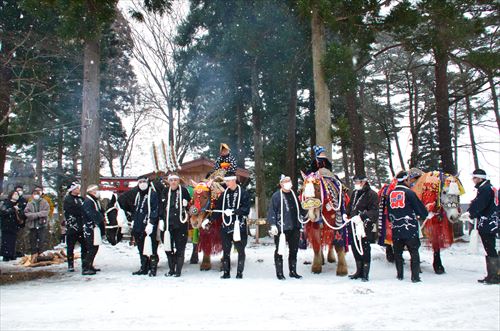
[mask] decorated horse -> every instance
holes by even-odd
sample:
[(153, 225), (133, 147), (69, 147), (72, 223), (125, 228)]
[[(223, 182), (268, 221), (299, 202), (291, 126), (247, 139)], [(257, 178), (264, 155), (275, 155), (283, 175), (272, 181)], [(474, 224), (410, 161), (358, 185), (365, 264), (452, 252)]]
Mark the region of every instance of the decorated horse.
[[(465, 192), (461, 183), (457, 176), (444, 173), (439, 171), (435, 171), (424, 173), (416, 169), (412, 169), (408, 172), (410, 177), (418, 178), (411, 188), (417, 195), (419, 199), (423, 202), (429, 212), (429, 216), (421, 225), (423, 235), (426, 239), (425, 244), (432, 248), (434, 254), (433, 261), (433, 268), (436, 274), (443, 274), (445, 270), (441, 262), (440, 251), (452, 245), (454, 240), (453, 235), (453, 224), (459, 220), (461, 214), (459, 197)], [(386, 245), (388, 261), (391, 261), (392, 239), (392, 230), (387, 215), (387, 197), (397, 184), (394, 179), (390, 184), (385, 185), (379, 192), (379, 244)]]
[(321, 273), (324, 262), (323, 248), (328, 247), (327, 260), (331, 263), (335, 263), (335, 255), (333, 251), (333, 245), (338, 257), (338, 261), (336, 273), (339, 276), (344, 276), (348, 273), (345, 253), (348, 247), (348, 243), (347, 232), (345, 226), (346, 224), (342, 216), (348, 203), (348, 197), (340, 180), (326, 169), (321, 169), (317, 172), (314, 172), (308, 175), (302, 173), (303, 181), (303, 185), (300, 197), (302, 207), (308, 211), (307, 219), (305, 226), (305, 230), (308, 240), (311, 244), (314, 252), (314, 257), (311, 269), (313, 273)]
[(209, 217), (212, 209), (213, 209), (218, 198), (224, 189), (220, 184), (211, 179), (208, 180), (197, 183), (193, 181), (194, 189), (193, 196), (191, 202), (191, 206), (189, 210), (190, 218), (190, 222), (195, 231), (198, 231), (199, 235), (197, 250), (196, 255), (199, 251), (203, 252), (202, 262), (200, 266), (200, 270), (205, 271), (211, 269), (211, 254), (219, 254), (222, 250), (222, 243), (220, 233), (222, 219), (219, 219), (212, 223), (210, 227), (206, 230), (201, 228), (201, 224), (203, 220)]
[(125, 211), (121, 208), (118, 202), (118, 198), (117, 194), (113, 193), (110, 198), (105, 198), (101, 200), (103, 207), (105, 211), (104, 215), (105, 227), (105, 233), (107, 240), (110, 244), (114, 246), (120, 242), (123, 237), (123, 233), (127, 232), (129, 227), (129, 222), (126, 215)]

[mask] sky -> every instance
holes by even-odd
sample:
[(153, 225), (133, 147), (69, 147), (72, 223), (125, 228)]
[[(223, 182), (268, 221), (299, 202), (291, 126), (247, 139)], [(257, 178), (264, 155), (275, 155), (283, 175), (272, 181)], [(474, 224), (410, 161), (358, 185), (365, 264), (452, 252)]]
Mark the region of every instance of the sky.
[[(475, 129), (476, 141), (481, 144), (479, 148), (479, 164), (488, 174), (494, 186), (500, 186), (500, 136), (496, 127), (496, 123), (492, 112), (481, 119), (489, 124), (490, 128), (481, 127)], [(167, 136), (167, 128), (166, 123), (154, 119), (144, 132), (139, 134), (133, 154), (126, 175), (133, 176), (153, 171), (153, 165), (151, 153), (151, 147), (153, 142), (158, 143)], [(471, 149), (468, 147), (459, 149), (457, 164), (460, 177), (466, 191), (465, 195), (461, 197), (463, 203), (467, 203), (475, 197), (475, 192), (471, 178), (471, 174), (474, 169), (474, 166)], [(405, 161), (410, 158), (411, 148), (411, 137), (408, 129), (403, 129), (399, 134), (400, 142)], [(469, 131), (465, 130), (459, 137), (458, 145), (470, 145)], [(119, 6), (127, 18), (129, 18), (127, 11), (133, 1), (130, 0), (120, 0)], [(139, 69), (139, 65), (135, 62), (133, 62), (139, 82), (144, 81), (145, 77)], [(393, 155), (394, 165), (400, 164), (397, 160), (397, 155)], [(407, 127), (408, 118), (405, 118), (401, 124)], [(140, 24), (131, 20), (131, 24), (135, 27)], [(194, 157), (189, 153), (186, 160), (192, 159)], [(334, 155), (333, 158), (341, 158), (340, 154)], [(187, 6), (185, 1), (182, 6)], [(395, 145), (392, 151), (396, 151)], [(125, 123), (127, 126), (127, 120), (125, 119)], [(108, 171), (105, 167), (104, 171)]]

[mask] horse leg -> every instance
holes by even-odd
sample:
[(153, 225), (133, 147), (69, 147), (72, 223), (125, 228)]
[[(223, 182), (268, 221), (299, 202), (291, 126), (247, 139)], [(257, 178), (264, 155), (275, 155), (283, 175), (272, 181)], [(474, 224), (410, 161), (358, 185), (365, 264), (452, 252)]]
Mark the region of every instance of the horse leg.
[(211, 270), (211, 263), (210, 254), (208, 254), (205, 252), (203, 252), (203, 255), (202, 262), (200, 266), (200, 270), (202, 271), (206, 271)]
[(316, 251), (315, 249), (314, 253), (314, 257), (311, 269), (313, 273), (318, 274), (322, 272), (322, 260), (320, 252), (320, 250)]
[(320, 248), (320, 254), (321, 252), (320, 256), (321, 260), (321, 265), (325, 265), (325, 258), (323, 248)]
[(336, 261), (336, 257), (333, 248), (333, 244), (330, 244), (328, 247), (328, 255), (327, 259), (329, 263), (335, 263)]
[(335, 248), (338, 258), (337, 270), (336, 272), (337, 276), (345, 276), (348, 274), (347, 263), (346, 264), (345, 250), (343, 246), (335, 246)]
[(312, 245), (314, 253), (314, 257), (311, 269), (312, 272), (317, 274), (322, 272), (322, 264), (323, 260), (322, 257), (322, 253), (320, 237), (320, 230), (315, 228), (312, 232)]
[(436, 274), (441, 274), (445, 273), (445, 270), (442, 264), (440, 254), (440, 250), (438, 249), (434, 249), (434, 255), (433, 264), (433, 268)]

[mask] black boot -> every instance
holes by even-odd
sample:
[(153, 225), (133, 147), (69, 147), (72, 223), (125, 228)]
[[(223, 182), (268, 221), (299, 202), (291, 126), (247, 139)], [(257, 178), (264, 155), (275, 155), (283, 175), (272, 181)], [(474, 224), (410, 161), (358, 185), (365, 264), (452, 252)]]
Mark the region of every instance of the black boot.
[(396, 259), (394, 260), (397, 272), (397, 279), (399, 280), (403, 280), (404, 276), (403, 269), (403, 260), (401, 259)]
[(362, 270), (361, 281), (366, 282), (369, 280), (370, 262), (364, 262), (362, 266)]
[(356, 272), (354, 274), (347, 276), (351, 279), (358, 279), (362, 277), (362, 272), (363, 266), (362, 261), (360, 261), (356, 260)]
[(245, 255), (239, 255), (238, 258), (237, 269), (237, 273), (236, 278), (238, 279), (242, 279), (243, 277), (242, 273), (243, 273), (245, 261)]
[(175, 273), (175, 277), (180, 277), (181, 275), (182, 270), (184, 262), (184, 259), (185, 257), (183, 252), (182, 254), (178, 252), (176, 254), (176, 260)]
[(393, 248), (391, 245), (386, 245), (386, 260), (391, 263), (394, 263), (395, 261), (394, 253)]
[(150, 259), (149, 272), (149, 276), (151, 277), (155, 277), (157, 273), (157, 267), (159, 260), (159, 259), (158, 255), (152, 255)]
[(499, 267), (498, 263), (499, 257), (490, 257), (486, 256), (485, 259), (486, 259), (486, 263), (487, 275), (485, 278), (478, 280), (478, 282), (486, 284), (498, 284), (499, 282), (499, 278), (498, 271)]
[(192, 254), (190, 258), (190, 264), (198, 264), (199, 260), (198, 255), (198, 244), (193, 244), (193, 249)]
[(68, 264), (68, 272), (73, 272), (75, 271), (74, 266), (74, 257), (72, 256), (68, 256), (67, 260)]
[(175, 258), (174, 253), (170, 252), (166, 252), (168, 264), (169, 270), (169, 271), (164, 275), (168, 277), (170, 276), (174, 276), (175, 274)]
[(434, 251), (434, 255), (433, 268), (436, 274), (441, 274), (445, 273), (445, 270), (442, 264), (439, 251), (435, 252)]
[(275, 254), (274, 257), (275, 266), (276, 270), (276, 275), (279, 280), (285, 280), (285, 277), (283, 271), (283, 258), (281, 255)]
[(414, 283), (421, 282), (420, 275), (420, 263), (419, 259), (414, 259), (412, 258), (410, 262), (411, 272), (411, 281)]
[(296, 268), (297, 264), (296, 259), (293, 260), (289, 259), (289, 276), (293, 278), (300, 279), (302, 278), (302, 276), (298, 274), (297, 275)]
[(92, 270), (90, 265), (89, 264), (88, 260), (84, 260), (82, 264), (82, 275), (95, 275), (96, 273), (96, 271)]
[(135, 272), (131, 273), (134, 275), (146, 275), (148, 272), (148, 259), (146, 256), (142, 255), (140, 257), (141, 262), (141, 266), (139, 270)]
[(223, 257), (222, 262), (223, 275), (221, 277), (222, 279), (226, 279), (230, 278), (230, 258), (228, 257)]

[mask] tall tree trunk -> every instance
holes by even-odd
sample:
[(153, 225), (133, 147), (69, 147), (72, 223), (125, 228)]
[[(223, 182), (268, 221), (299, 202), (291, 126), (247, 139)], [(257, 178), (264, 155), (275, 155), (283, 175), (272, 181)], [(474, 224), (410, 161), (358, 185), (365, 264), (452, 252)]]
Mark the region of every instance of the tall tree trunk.
[(57, 196), (58, 214), (59, 226), (64, 220), (63, 208), (60, 207), (63, 206), (64, 193), (63, 182), (63, 157), (64, 135), (64, 130), (60, 129), (58, 133), (57, 161), (57, 179), (56, 184)]
[(385, 78), (386, 84), (386, 99), (387, 109), (390, 119), (392, 135), (395, 142), (396, 147), (400, 164), (402, 169), (405, 170), (405, 164), (402, 153), (398, 137), (398, 133), (396, 129), (396, 124), (394, 119), (395, 115), (393, 111), (390, 99), (391, 95), (390, 94), (390, 77), (388, 73), (387, 72), (385, 73), (386, 79)]
[(465, 96), (466, 106), (466, 111), (468, 127), (471, 145), (471, 147), (473, 158), (475, 169), (479, 169), (478, 153), (477, 150), (474, 131), (473, 120), (472, 107), (471, 109), (470, 98), (468, 94)]
[(448, 56), (445, 50), (434, 50), (435, 64), (435, 87), (436, 111), (438, 128), (438, 142), (441, 161), (441, 167), (444, 172), (455, 174), (456, 170), (453, 157), (451, 142), (452, 141), (451, 132), (449, 110), (448, 84), (447, 79), (447, 74)]
[(378, 153), (376, 150), (374, 153), (375, 174), (377, 182), (378, 187), (382, 187), (382, 182), (381, 177), (379, 171), (380, 167), (379, 164), (379, 160)]
[(491, 72), (488, 72), (487, 74), (491, 92), (493, 103), (493, 108), (499, 132), (500, 134), (500, 115), (499, 110), (498, 101), (495, 84), (494, 83), (493, 76)]
[[(11, 82), (12, 74), (9, 68), (2, 66), (0, 69), (0, 193), (4, 192), (3, 191), (3, 185), (5, 173), (5, 167), (7, 151), (7, 138), (1, 136), (8, 134), (9, 120), (10, 103), (11, 89), (12, 87)], [(6, 52), (5, 48), (2, 52)]]
[(346, 107), (350, 129), (354, 160), (355, 174), (365, 174), (364, 153), (365, 149), (364, 132), (360, 119), (356, 110), (356, 96), (354, 91), (351, 90), (346, 92), (345, 98), (346, 102)]
[(75, 177), (79, 176), (78, 175), (78, 162), (79, 158), (78, 155), (78, 151), (75, 147), (75, 149), (72, 154), (71, 158), (72, 162), (72, 175)]
[(411, 81), (407, 75), (407, 90), (409, 101), (409, 115), (410, 131), (412, 143), (412, 147), (409, 167), (411, 168), (415, 167), (418, 163), (419, 147), (419, 140), (418, 117), (418, 88), (416, 84), (416, 79), (414, 74), (412, 72), (411, 77)]
[(324, 24), (320, 16), (319, 10), (315, 4), (312, 5), (312, 19), (311, 23), (312, 35), (312, 49), (313, 69), (315, 106), (316, 104), (315, 114), (316, 143), (325, 147), (328, 158), (332, 157), (331, 115), (330, 104), (330, 92), (327, 85), (323, 68), (322, 63), (326, 53), (326, 48), (325, 29)]
[(253, 136), (254, 146), (255, 180), (256, 178), (256, 192), (258, 204), (257, 217), (264, 217), (267, 209), (266, 203), (267, 201), (265, 193), (264, 159), (263, 154), (263, 144), (261, 116), (260, 112), (262, 111), (260, 97), (258, 91), (259, 85), (257, 67), (257, 59), (255, 59), (252, 65), (251, 74), (251, 89), (252, 111)]
[(100, 49), (99, 40), (95, 39), (86, 39), (84, 47), (84, 71), (83, 94), (82, 121), (82, 135), (81, 139), (82, 143), (82, 170), (81, 174), (82, 184), (82, 193), (85, 194), (87, 186), (94, 184), (99, 184), (100, 156), (99, 144), (100, 134), (100, 115), (99, 111), (100, 103), (99, 97), (100, 85)]
[(286, 164), (285, 168), (286, 170), (286, 174), (291, 177), (294, 187), (297, 187), (297, 154), (296, 139), (297, 117), (297, 75), (293, 74), (291, 78), (290, 85), (290, 97), (288, 109), (287, 124), (287, 141)]
[(455, 165), (458, 170), (458, 125), (459, 127), (458, 118), (458, 106), (456, 103), (454, 108), (453, 115), (453, 127), (454, 131), (453, 138), (453, 149), (455, 164)]
[(390, 172), (391, 170), (391, 175), (394, 177), (396, 174), (394, 168), (392, 157), (392, 153), (391, 138), (389, 133), (385, 132), (384, 132), (387, 142), (387, 153), (389, 164)]
[(40, 186), (42, 186), (43, 180), (43, 169), (42, 171), (43, 165), (43, 142), (42, 137), (38, 137), (37, 139), (36, 146), (36, 170), (35, 168), (36, 176), (36, 183)]
[(235, 104), (236, 110), (236, 147), (237, 151), (236, 155), (237, 159), (237, 162), (240, 167), (245, 167), (245, 156), (243, 152), (244, 138), (244, 134), (243, 130), (244, 124), (244, 110), (238, 90), (236, 90), (236, 106)]
[(341, 137), (341, 143), (342, 159), (342, 163), (345, 175), (345, 184), (350, 188), (352, 187), (351, 183), (352, 183), (351, 179), (351, 175), (349, 165), (348, 147), (347, 144), (345, 137)]
[(113, 149), (110, 143), (108, 142), (106, 142), (107, 152), (107, 156), (106, 158), (108, 162), (110, 171), (112, 177), (113, 177), (117, 176), (115, 174), (113, 160), (114, 152), (113, 154)]

